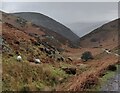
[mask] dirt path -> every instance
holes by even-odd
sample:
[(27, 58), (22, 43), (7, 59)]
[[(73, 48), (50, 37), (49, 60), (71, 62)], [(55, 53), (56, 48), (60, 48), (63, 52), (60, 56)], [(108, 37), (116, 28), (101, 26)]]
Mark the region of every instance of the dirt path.
[(71, 80), (64, 85), (60, 87), (62, 88), (60, 89), (63, 89), (63, 86), (66, 90), (71, 91), (80, 91), (78, 90), (82, 91), (87, 89), (90, 85), (94, 85), (97, 84), (98, 80), (98, 77), (102, 75), (107, 67), (112, 64), (116, 64), (118, 59), (115, 55), (107, 55), (101, 58), (102, 59), (97, 59), (90, 62), (88, 62), (89, 66), (90, 66), (89, 69), (90, 70), (88, 70), (77, 76), (76, 76)]

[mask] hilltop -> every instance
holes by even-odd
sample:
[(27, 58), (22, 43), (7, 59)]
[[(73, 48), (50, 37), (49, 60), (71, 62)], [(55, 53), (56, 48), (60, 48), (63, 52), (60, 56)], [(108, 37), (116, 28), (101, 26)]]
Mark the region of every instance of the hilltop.
[(28, 12), (21, 12), (19, 13), (14, 13), (15, 16), (18, 16), (27, 20), (28, 21), (29, 21), (39, 26), (42, 26), (46, 28), (50, 29), (50, 31), (54, 31), (54, 32), (58, 33), (63, 36), (70, 40), (70, 41), (75, 42), (80, 38), (75, 34), (67, 27), (62, 24), (47, 16), (40, 13)]
[(115, 19), (117, 20), (114, 20), (105, 24), (100, 27), (96, 29), (84, 36), (79, 39), (79, 43), (81, 47), (97, 47), (95, 48), (99, 47), (103, 48), (101, 47), (106, 48), (113, 48), (117, 46), (118, 46), (118, 41), (119, 29), (118, 31), (119, 27), (118, 29), (119, 23), (119, 21), (120, 19)]

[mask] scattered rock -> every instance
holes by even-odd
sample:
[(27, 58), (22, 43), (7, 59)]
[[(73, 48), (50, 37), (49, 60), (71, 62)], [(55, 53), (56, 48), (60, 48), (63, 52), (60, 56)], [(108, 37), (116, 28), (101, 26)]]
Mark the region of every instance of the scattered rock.
[(69, 62), (70, 61), (73, 61), (71, 57), (68, 57)]
[(63, 69), (66, 73), (67, 74), (71, 74), (75, 75), (76, 73), (76, 68), (62, 68), (62, 71)]
[(11, 54), (7, 54), (11, 57), (13, 57), (13, 54), (9, 53)]
[(14, 41), (15, 44), (19, 45), (21, 43), (18, 41)]

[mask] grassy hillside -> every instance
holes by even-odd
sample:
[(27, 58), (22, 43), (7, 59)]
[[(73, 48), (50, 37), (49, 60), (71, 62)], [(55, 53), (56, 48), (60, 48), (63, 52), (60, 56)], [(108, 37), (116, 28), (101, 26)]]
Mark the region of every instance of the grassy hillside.
[[(53, 39), (47, 43), (51, 43), (50, 44), (53, 42), (54, 42), (53, 45), (54, 46), (57, 48), (59, 48), (64, 44), (73, 45), (71, 41), (59, 34), (55, 32), (50, 30), (51, 29), (46, 28), (41, 25), (37, 26), (39, 25), (36, 25), (30, 21), (26, 21), (25, 19), (18, 17), (15, 16), (11, 14), (9, 14), (2, 12), (2, 21), (6, 23), (8, 23), (9, 27), (11, 24), (11, 28), (12, 26), (22, 31), (27, 33), (33, 37), (36, 37), (37, 39), (41, 39), (39, 40), (44, 42), (44, 38), (45, 40), (49, 40), (49, 38)], [(56, 44), (54, 41), (57, 40), (59, 43)], [(56, 46), (57, 45), (59, 46)]]
[[(3, 87), (3, 91), (25, 91), (30, 90), (34, 91), (41, 90), (50, 90), (54, 89), (55, 85), (56, 85), (64, 81), (64, 79), (68, 77), (68, 76), (63, 70), (59, 69), (59, 61), (57, 61), (57, 58), (50, 58), (49, 54), (46, 53), (40, 50), (40, 48), (47, 48), (47, 47), (41, 44), (40, 45), (36, 45), (37, 40), (36, 39), (36, 38), (30, 36), (24, 32), (20, 30), (17, 29), (11, 25), (10, 25), (7, 23), (3, 23), (3, 32), (2, 30), (3, 35), (2, 40), (3, 38), (2, 56), (2, 60), (3, 72), (2, 77)], [(34, 56), (35, 57), (40, 59), (42, 63), (40, 64), (35, 64), (33, 60)], [(16, 58), (17, 58), (18, 54), (22, 56), (22, 62), (18, 62)], [(55, 64), (58, 63), (57, 65)]]
[(118, 46), (118, 31), (119, 33), (118, 29), (119, 21), (118, 23), (119, 19), (117, 19), (104, 25), (98, 28), (86, 35), (81, 38), (80, 39), (79, 44), (80, 42), (81, 47), (97, 47), (95, 48), (100, 47), (106, 48), (104, 47), (113, 48), (117, 46)]
[(62, 24), (49, 17), (39, 13), (29, 12), (21, 12), (19, 13), (14, 13), (15, 16), (18, 16), (32, 22), (33, 23), (39, 26), (39, 25), (49, 29), (52, 31), (56, 32), (65, 37), (73, 42), (75, 42), (80, 38), (75, 34), (68, 28)]
[[(100, 83), (100, 78), (104, 76), (109, 68), (110, 65), (115, 65), (119, 63), (118, 59), (119, 55), (117, 55), (119, 50), (120, 50), (118, 45), (117, 48), (112, 41), (111, 44), (112, 44), (111, 51), (113, 53), (108, 53), (105, 51), (103, 51), (101, 47), (95, 48), (96, 47), (84, 48), (73, 48), (68, 46), (69, 42), (66, 38), (62, 38), (60, 35), (46, 31), (46, 29), (33, 24), (30, 22), (26, 23), (24, 19), (22, 19), (22, 23), (11, 15), (4, 14), (4, 20), (2, 20), (2, 28), (0, 27), (2, 30), (2, 34), (0, 38), (2, 41), (2, 46), (0, 50), (2, 54), (2, 73), (1, 70), (2, 76), (2, 89), (4, 92), (7, 91), (57, 91), (55, 90), (64, 91), (85, 91), (90, 90)], [(80, 59), (82, 55), (85, 51), (90, 51), (93, 55), (93, 59), (89, 59), (88, 61), (84, 62)], [(20, 61), (16, 58), (19, 56), (23, 57)], [(40, 63), (36, 63), (35, 59), (40, 59)], [(59, 41), (61, 37), (64, 41)], [(109, 41), (105, 43), (109, 44)], [(24, 23), (28, 25), (23, 25)], [(111, 29), (110, 32), (112, 32)], [(88, 38), (87, 35), (86, 38)], [(53, 40), (54, 42), (51, 41)], [(83, 45), (85, 44), (84, 42)]]

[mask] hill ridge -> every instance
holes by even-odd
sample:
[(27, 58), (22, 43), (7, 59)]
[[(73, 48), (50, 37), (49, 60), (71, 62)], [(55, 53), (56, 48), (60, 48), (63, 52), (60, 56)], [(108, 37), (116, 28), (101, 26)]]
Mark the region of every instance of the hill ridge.
[(76, 34), (71, 31), (71, 29), (70, 29), (61, 23), (43, 14), (34, 12), (18, 12), (16, 13), (12, 13), (16, 16), (18, 16), (27, 20), (28, 20), (37, 25), (40, 25), (53, 31), (58, 33), (67, 38), (73, 42), (77, 41), (79, 38)]

